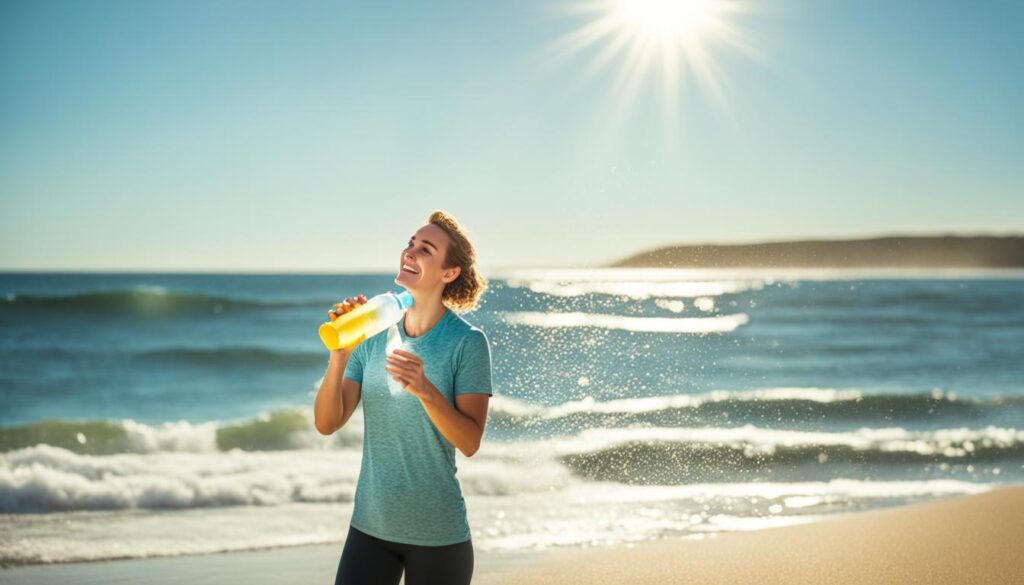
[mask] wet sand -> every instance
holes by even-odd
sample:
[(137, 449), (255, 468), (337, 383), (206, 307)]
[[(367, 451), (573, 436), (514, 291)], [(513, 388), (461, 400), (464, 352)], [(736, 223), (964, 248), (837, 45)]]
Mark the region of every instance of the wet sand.
[(844, 515), (813, 523), (754, 531), (728, 533), (703, 541), (661, 541), (611, 550), (590, 550), (519, 572), (514, 578), (497, 580), (493, 583), (582, 585), (660, 583), (737, 585), (746, 583), (775, 584), (865, 585), (870, 584), (1024, 584), (1024, 486), (1011, 486), (976, 495), (954, 497), (913, 505)]
[[(627, 546), (513, 552), (476, 552), (475, 585), (488, 585), (677, 583), (682, 584), (889, 584), (893, 583), (950, 584), (1001, 584), (1024, 583), (1024, 486), (1011, 486), (976, 495), (952, 497), (914, 505), (847, 514), (808, 524), (722, 534), (702, 540), (673, 539)], [(0, 571), (0, 583), (146, 584), (205, 583), (287, 584), (332, 583), (343, 543), (224, 554), (20, 567)]]

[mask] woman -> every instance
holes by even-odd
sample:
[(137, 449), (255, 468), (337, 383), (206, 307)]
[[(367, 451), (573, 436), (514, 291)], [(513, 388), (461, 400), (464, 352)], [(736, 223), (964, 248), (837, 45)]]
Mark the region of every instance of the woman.
[[(490, 349), (486, 335), (454, 312), (474, 309), (488, 282), (477, 273), (474, 247), (455, 218), (437, 210), (410, 239), (399, 260), (399, 271), (394, 281), (410, 292), (415, 301), (396, 328), (410, 351), (398, 349), (386, 356), (387, 330), (362, 341), (353, 348), (331, 351), (328, 369), (315, 400), (316, 428), (324, 435), (332, 434), (347, 422), (361, 399), (364, 412), (363, 455), (350, 527), (336, 574), (336, 585), (398, 584), (404, 570), (407, 585), (437, 584), (458, 585), (471, 583), (474, 556), (464, 501), (456, 475), (455, 448), (470, 457), (480, 448), (491, 394)], [(336, 304), (330, 312), (332, 319), (367, 301), (363, 294)], [(406, 391), (395, 396), (388, 390), (387, 375)]]

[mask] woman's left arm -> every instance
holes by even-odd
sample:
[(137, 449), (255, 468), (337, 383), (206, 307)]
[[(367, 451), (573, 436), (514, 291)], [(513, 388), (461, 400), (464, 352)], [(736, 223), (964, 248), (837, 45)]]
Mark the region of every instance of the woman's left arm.
[(436, 427), (449, 442), (467, 456), (471, 456), (479, 449), (485, 426), (490, 395), (484, 394), (462, 394), (455, 397), (455, 406), (451, 405), (444, 396), (424, 375), (422, 360), (414, 354), (397, 348), (393, 353), (387, 356), (386, 371), (403, 385), (404, 389), (419, 398), (426, 412)]

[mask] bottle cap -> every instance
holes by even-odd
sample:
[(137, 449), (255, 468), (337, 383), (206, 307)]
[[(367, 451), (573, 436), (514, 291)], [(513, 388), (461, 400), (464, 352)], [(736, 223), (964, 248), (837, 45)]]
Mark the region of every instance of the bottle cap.
[(413, 304), (414, 300), (412, 295), (407, 291), (403, 291), (399, 293), (395, 293), (398, 300), (400, 309), (404, 311), (410, 308)]

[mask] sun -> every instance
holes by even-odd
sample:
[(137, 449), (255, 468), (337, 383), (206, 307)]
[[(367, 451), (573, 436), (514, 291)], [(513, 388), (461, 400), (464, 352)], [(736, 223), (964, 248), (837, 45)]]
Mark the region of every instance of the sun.
[(615, 9), (623, 23), (635, 28), (638, 34), (649, 35), (657, 38), (662, 42), (677, 42), (698, 35), (712, 23), (717, 4), (712, 0), (620, 0), (615, 3)]
[(718, 102), (724, 102), (721, 75), (715, 60), (715, 52), (725, 48), (734, 49), (751, 56), (757, 56), (737, 22), (738, 15), (748, 10), (747, 0), (598, 0), (564, 6), (568, 12), (588, 16), (588, 22), (555, 41), (555, 51), (563, 56), (590, 49), (595, 52), (588, 66), (591, 75), (618, 58), (622, 62), (613, 86), (622, 99), (622, 105), (628, 107), (643, 83), (659, 81), (666, 111), (676, 112), (681, 87), (690, 78)]

